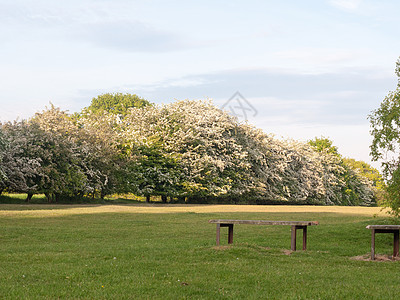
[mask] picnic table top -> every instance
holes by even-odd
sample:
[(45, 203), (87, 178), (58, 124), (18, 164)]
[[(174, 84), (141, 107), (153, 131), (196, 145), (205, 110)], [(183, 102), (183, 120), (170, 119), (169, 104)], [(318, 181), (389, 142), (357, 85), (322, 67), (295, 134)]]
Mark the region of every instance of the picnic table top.
[(261, 220), (239, 220), (221, 219), (217, 219), (215, 220), (211, 220), (207, 221), (210, 223), (221, 224), (241, 224), (262, 225), (291, 225), (306, 226), (317, 225), (320, 223), (316, 221), (281, 221)]
[(400, 225), (369, 225), (365, 227), (368, 229), (376, 229), (393, 230), (400, 230)]

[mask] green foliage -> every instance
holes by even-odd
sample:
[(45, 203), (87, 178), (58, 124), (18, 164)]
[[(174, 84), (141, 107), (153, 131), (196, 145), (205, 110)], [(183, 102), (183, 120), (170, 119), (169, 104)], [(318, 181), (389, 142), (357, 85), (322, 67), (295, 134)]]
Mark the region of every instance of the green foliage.
[(4, 186), (4, 182), (7, 178), (5, 173), (3, 161), (3, 158), (5, 154), (7, 142), (4, 136), (2, 129), (0, 125), (0, 195), (1, 194), (3, 190), (1, 187), (2, 186)]
[(375, 196), (379, 205), (384, 205), (384, 196), (386, 185), (383, 178), (381, 173), (377, 169), (373, 167), (369, 164), (363, 161), (358, 161), (354, 159), (350, 158), (343, 158), (344, 164), (349, 167), (353, 170), (360, 176), (364, 177), (371, 183), (374, 190)]
[(344, 158), (340, 155), (336, 146), (334, 146), (332, 141), (327, 138), (321, 137), (307, 142), (317, 151), (323, 153), (328, 153), (337, 157), (338, 163), (341, 167), (336, 173), (335, 171), (337, 189), (336, 190), (336, 198), (340, 199), (336, 204), (349, 205), (374, 205), (378, 198), (382, 203), (382, 195), (383, 181), (379, 172), (368, 164), (364, 162), (351, 159)]
[(310, 145), (318, 152), (326, 152), (340, 157), (340, 155), (336, 146), (333, 145), (333, 141), (330, 140), (330, 139), (323, 137), (317, 138), (319, 137), (315, 137), (313, 140), (309, 140), (308, 143)]
[(126, 115), (129, 109), (134, 107), (139, 108), (144, 107), (151, 104), (148, 101), (134, 94), (130, 94), (128, 93), (124, 94), (120, 93), (106, 93), (93, 98), (91, 104), (88, 108), (91, 111), (97, 113), (104, 111), (115, 114)]
[(35, 193), (45, 193), (50, 201), (75, 198), (104, 196), (116, 193), (134, 193), (140, 196), (160, 196), (165, 203), (168, 197), (188, 202), (201, 202), (206, 201), (228, 203), (291, 203), (341, 205), (371, 205), (374, 201), (373, 187), (368, 177), (363, 177), (350, 166), (346, 165), (331, 140), (324, 138), (317, 138), (308, 144), (291, 140), (279, 140), (248, 124), (241, 124), (236, 119), (207, 101), (178, 101), (162, 106), (142, 105), (135, 95), (107, 94), (95, 98), (91, 106), (78, 115), (70, 115), (53, 106), (36, 115), (27, 122), (16, 122), (2, 127), (10, 144), (2, 163), (8, 165), (6, 169), (8, 180), (1, 182), (0, 188), (6, 188), (10, 191), (28, 193), (28, 199)]
[(374, 160), (382, 160), (383, 173), (384, 177), (387, 182), (387, 190), (385, 202), (388, 206), (392, 208), (393, 214), (400, 216), (400, 196), (397, 192), (400, 188), (399, 172), (400, 154), (400, 57), (396, 64), (396, 68), (395, 72), (398, 77), (398, 84), (396, 90), (389, 93), (382, 102), (379, 108), (373, 111), (369, 116), (371, 128), (371, 133), (373, 137), (371, 148), (371, 154)]

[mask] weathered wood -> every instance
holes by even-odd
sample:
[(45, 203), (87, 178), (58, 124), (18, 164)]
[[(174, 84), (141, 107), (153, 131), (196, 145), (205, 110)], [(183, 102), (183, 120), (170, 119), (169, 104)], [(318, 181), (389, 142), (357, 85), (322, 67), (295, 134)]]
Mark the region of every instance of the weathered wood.
[(307, 226), (303, 226), (303, 249), (301, 250), (306, 250), (307, 246)]
[(306, 226), (319, 225), (319, 222), (315, 221), (280, 221), (260, 220), (236, 220), (222, 219), (219, 219), (215, 220), (211, 220), (207, 221), (210, 223), (221, 224), (239, 224), (260, 225), (288, 225), (292, 226), (295, 225)]
[(371, 234), (372, 232), (371, 241), (371, 260), (375, 260), (375, 229), (372, 229)]
[(296, 251), (296, 235), (297, 229), (295, 225), (291, 226), (291, 249), (292, 251)]
[(281, 221), (259, 220), (235, 220), (219, 219), (217, 220), (209, 220), (209, 224), (210, 223), (216, 224), (216, 241), (217, 247), (220, 243), (220, 227), (228, 227), (228, 244), (233, 244), (233, 228), (234, 224), (239, 224), (262, 225), (291, 225), (291, 250), (296, 252), (296, 237), (298, 229), (303, 229), (303, 245), (302, 249), (306, 251), (307, 245), (307, 227), (320, 224), (316, 221)]
[(368, 229), (378, 229), (395, 230), (400, 230), (400, 225), (369, 225), (365, 227)]
[(219, 224), (217, 224), (216, 227), (216, 245), (219, 246), (220, 242), (220, 229), (221, 225)]
[(366, 226), (367, 229), (371, 229), (372, 236), (371, 237), (371, 260), (375, 260), (375, 234), (378, 233), (393, 233), (394, 237), (393, 242), (393, 257), (397, 257), (399, 254), (399, 239), (400, 225), (370, 225)]
[(229, 224), (228, 229), (228, 244), (232, 244), (233, 242), (233, 226), (234, 226), (233, 224)]
[(393, 257), (395, 257), (399, 256), (399, 231), (395, 231), (397, 232), (394, 232), (394, 242)]

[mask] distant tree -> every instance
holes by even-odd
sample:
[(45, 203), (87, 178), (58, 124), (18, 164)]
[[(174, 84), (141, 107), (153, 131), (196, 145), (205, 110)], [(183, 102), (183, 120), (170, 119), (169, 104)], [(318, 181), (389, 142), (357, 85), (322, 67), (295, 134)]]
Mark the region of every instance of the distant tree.
[(333, 145), (333, 143), (330, 139), (323, 137), (317, 138), (319, 137), (315, 137), (313, 140), (309, 140), (308, 143), (309, 144), (318, 152), (322, 152), (324, 151), (331, 154), (338, 156), (340, 156), (339, 152), (338, 154), (338, 149), (337, 147)]
[[(64, 141), (64, 144), (69, 145), (69, 152), (64, 154), (67, 159), (65, 172), (64, 167), (61, 163), (65, 160), (63, 159), (56, 163), (62, 173), (68, 174), (64, 183), (65, 188), (59, 196), (68, 198), (81, 196), (90, 194), (94, 197), (96, 193), (102, 197), (113, 192), (116, 185), (115, 174), (118, 170), (117, 158), (118, 154), (113, 144), (115, 134), (111, 130), (110, 125), (102, 114), (98, 114), (90, 113), (78, 119), (53, 106), (41, 113), (37, 113), (31, 121), (32, 124), (38, 124), (41, 129), (55, 138)], [(110, 120), (115, 119), (114, 115), (110, 114)]]
[(113, 114), (126, 115), (129, 108), (135, 108), (133, 107), (139, 108), (144, 107), (151, 104), (148, 101), (134, 94), (130, 94), (128, 93), (124, 94), (120, 93), (106, 93), (93, 98), (91, 104), (87, 109), (91, 111), (97, 113), (103, 111), (105, 111)]
[(373, 137), (371, 148), (371, 154), (374, 161), (381, 160), (382, 164), (384, 177), (387, 182), (387, 186), (385, 196), (385, 204), (392, 209), (393, 214), (400, 217), (400, 131), (400, 57), (396, 64), (395, 72), (398, 77), (398, 83), (396, 89), (387, 95), (382, 102), (379, 108), (373, 111), (369, 116), (371, 128), (371, 133)]
[(6, 176), (3, 162), (3, 158), (5, 154), (7, 142), (5, 136), (4, 136), (1, 124), (0, 123), (0, 196), (3, 191), (3, 188), (1, 188), (3, 186), (4, 188), (4, 183), (7, 177)]
[(9, 142), (3, 160), (4, 167), (7, 179), (3, 183), (1, 188), (6, 188), (12, 192), (20, 192), (28, 194), (28, 202), (32, 194), (39, 192), (46, 192), (43, 188), (49, 184), (54, 178), (53, 160), (49, 151), (54, 148), (55, 144), (51, 137), (37, 126), (33, 126), (24, 120), (19, 122), (2, 124), (2, 129)]
[(370, 181), (372, 182), (372, 184), (381, 195), (382, 197), (382, 192), (383, 192), (386, 186), (386, 185), (383, 178), (381, 173), (375, 168), (373, 167), (369, 164), (363, 161), (358, 161), (354, 159), (350, 158), (343, 158), (343, 162), (352, 169), (356, 171), (362, 176), (366, 178)]
[(314, 140), (310, 140), (309, 143), (317, 152), (329, 154), (337, 157), (337, 162), (338, 168), (332, 173), (332, 168), (330, 167), (326, 168), (326, 172), (331, 173), (336, 177), (335, 190), (336, 198), (338, 199), (337, 204), (348, 205), (371, 205), (375, 203), (378, 192), (377, 189), (374, 189), (372, 180), (362, 173), (360, 169), (355, 167), (357, 162), (354, 160), (346, 160), (340, 155), (336, 146), (334, 146), (332, 141), (323, 137), (321, 138), (315, 138)]

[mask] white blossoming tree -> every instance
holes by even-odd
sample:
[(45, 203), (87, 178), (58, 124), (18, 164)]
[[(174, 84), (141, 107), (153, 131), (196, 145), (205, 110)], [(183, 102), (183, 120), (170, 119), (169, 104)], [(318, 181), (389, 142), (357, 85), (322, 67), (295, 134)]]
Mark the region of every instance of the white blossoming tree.
[[(371, 205), (374, 200), (374, 191), (370, 180), (350, 164), (346, 164), (329, 141), (322, 140), (306, 143), (290, 140), (279, 140), (246, 123), (239, 123), (237, 119), (216, 107), (209, 101), (178, 101), (162, 106), (148, 105), (136, 107), (136, 100), (120, 106), (118, 112), (112, 108), (114, 97), (97, 98), (97, 104), (106, 105), (106, 109), (85, 108), (80, 114), (70, 115), (53, 106), (36, 115), (27, 122), (8, 123), (1, 126), (5, 138), (0, 137), (0, 147), (7, 147), (2, 152), (3, 158), (0, 167), (5, 173), (0, 179), (0, 190), (5, 189), (28, 193), (28, 199), (34, 193), (46, 193), (50, 202), (63, 197), (68, 198), (99, 195), (103, 197), (110, 193), (129, 192), (144, 196), (149, 200), (151, 196), (158, 196), (166, 203), (168, 198), (189, 202), (260, 203), (260, 204), (290, 202), (334, 205)], [(99, 100), (107, 100), (104, 104)]]

